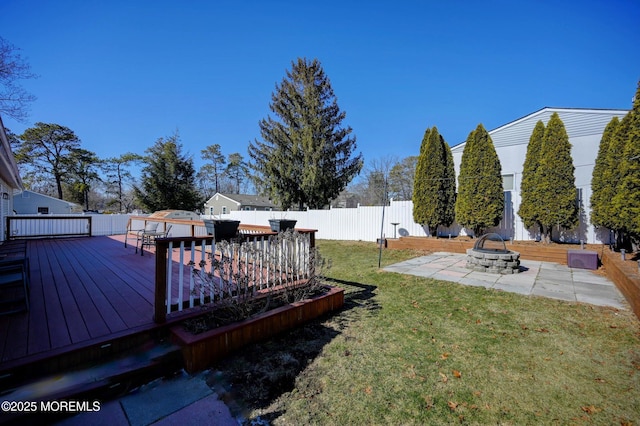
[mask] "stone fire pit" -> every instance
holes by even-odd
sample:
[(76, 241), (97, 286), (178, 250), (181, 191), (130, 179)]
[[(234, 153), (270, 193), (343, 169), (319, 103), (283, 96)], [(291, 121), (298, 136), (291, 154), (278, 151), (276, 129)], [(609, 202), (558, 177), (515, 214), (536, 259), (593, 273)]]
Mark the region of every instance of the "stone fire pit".
[(476, 271), (498, 274), (512, 274), (519, 273), (520, 269), (519, 253), (507, 249), (503, 240), (498, 234), (492, 233), (483, 235), (479, 238), (472, 249), (467, 249), (467, 259), (466, 268)]

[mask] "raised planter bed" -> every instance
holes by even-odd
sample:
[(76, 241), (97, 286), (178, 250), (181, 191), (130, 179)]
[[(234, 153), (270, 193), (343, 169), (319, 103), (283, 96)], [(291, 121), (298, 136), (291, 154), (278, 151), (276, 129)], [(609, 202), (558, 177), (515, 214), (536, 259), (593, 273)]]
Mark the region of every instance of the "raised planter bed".
[(208, 235), (214, 235), (215, 241), (219, 242), (223, 240), (228, 240), (237, 236), (240, 223), (240, 221), (227, 219), (205, 219), (203, 221)]
[(344, 303), (344, 290), (333, 286), (329, 291), (319, 296), (290, 304), (274, 309), (249, 319), (217, 328), (198, 334), (193, 334), (185, 330), (181, 324), (171, 328), (172, 340), (181, 346), (185, 369), (190, 373), (203, 370), (242, 347), (251, 343), (266, 339), (276, 334), (293, 328), (334, 310), (341, 308)]

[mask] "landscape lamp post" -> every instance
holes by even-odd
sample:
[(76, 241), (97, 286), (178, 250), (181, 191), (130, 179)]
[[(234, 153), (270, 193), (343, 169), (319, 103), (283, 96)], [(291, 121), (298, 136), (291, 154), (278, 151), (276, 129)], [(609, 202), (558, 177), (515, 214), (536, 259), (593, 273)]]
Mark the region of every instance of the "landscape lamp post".
[(394, 226), (394, 239), (396, 239), (396, 228), (398, 224), (399, 226), (399, 223), (395, 222), (394, 223), (390, 223)]

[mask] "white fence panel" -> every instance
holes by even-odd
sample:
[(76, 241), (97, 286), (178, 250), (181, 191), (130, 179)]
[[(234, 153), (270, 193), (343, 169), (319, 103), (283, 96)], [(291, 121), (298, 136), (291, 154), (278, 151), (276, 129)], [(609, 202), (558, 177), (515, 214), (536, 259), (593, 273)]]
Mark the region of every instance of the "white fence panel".
[(90, 218), (80, 215), (72, 217), (69, 215), (47, 215), (40, 216), (26, 215), (22, 216), (16, 215), (8, 216), (10, 237), (24, 238), (25, 237), (35, 237), (84, 235), (88, 235)]
[(128, 221), (130, 216), (125, 214), (111, 214), (107, 215), (99, 214), (92, 214), (92, 236), (116, 235), (126, 233)]
[[(381, 227), (384, 226), (383, 231), (385, 238), (392, 238), (394, 234), (394, 227), (391, 223), (399, 223), (396, 227), (396, 236), (424, 236), (428, 234), (421, 225), (413, 222), (412, 201), (391, 201), (390, 205), (384, 208), (384, 223), (382, 218), (383, 206), (360, 206), (356, 208), (334, 208), (326, 210), (289, 211), (285, 212), (269, 211), (232, 211), (228, 214), (221, 215), (222, 218), (238, 220), (245, 224), (267, 225), (270, 218), (283, 218), (297, 220), (296, 228), (317, 229), (316, 238), (320, 239), (376, 241), (380, 237)], [(211, 218), (211, 216), (203, 216), (203, 218)]]

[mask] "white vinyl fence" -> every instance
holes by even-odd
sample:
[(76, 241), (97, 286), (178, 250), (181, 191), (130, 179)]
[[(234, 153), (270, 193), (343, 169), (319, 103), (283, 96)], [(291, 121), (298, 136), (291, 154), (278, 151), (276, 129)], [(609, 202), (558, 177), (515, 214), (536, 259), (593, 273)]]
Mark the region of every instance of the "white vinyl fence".
[[(220, 218), (240, 220), (242, 224), (261, 225), (269, 226), (269, 219), (278, 218), (297, 219), (296, 228), (317, 229), (316, 238), (322, 239), (376, 241), (380, 236), (382, 223), (384, 226), (383, 234), (387, 238), (394, 238), (394, 227), (391, 223), (396, 223), (396, 235), (428, 235), (421, 226), (412, 221), (412, 201), (393, 201), (384, 210), (384, 222), (382, 222), (382, 206), (362, 206), (355, 208), (335, 208), (327, 210), (286, 211), (233, 211)], [(83, 217), (91, 216), (91, 236), (125, 234), (130, 215), (122, 214), (109, 215), (97, 214), (79, 215)], [(60, 235), (75, 221), (65, 218), (72, 215), (42, 215), (42, 222), (47, 224), (47, 232), (42, 234)], [(27, 236), (34, 235), (27, 226), (35, 227), (40, 226), (33, 221), (33, 215), (29, 215), (30, 221), (17, 220), (22, 215), (13, 215), (11, 222), (11, 236)], [(184, 236), (191, 235), (189, 226), (173, 223), (170, 236)], [(132, 229), (144, 228), (143, 221), (135, 220)], [(205, 220), (213, 216), (202, 216)], [(51, 219), (59, 216), (59, 220)]]
[[(297, 219), (296, 228), (311, 229), (317, 230), (316, 239), (376, 241), (381, 235), (381, 228), (385, 239), (403, 236), (427, 236), (429, 231), (413, 221), (413, 201), (392, 201), (385, 207), (383, 220), (383, 206), (360, 206), (356, 208), (334, 208), (326, 210), (286, 211), (235, 211), (219, 216), (220, 218), (239, 220), (246, 225), (269, 225), (269, 219)], [(505, 195), (505, 213), (502, 221), (497, 227), (486, 230), (500, 234), (503, 239), (527, 240), (536, 238), (528, 232), (513, 210), (511, 199), (511, 193), (507, 191)], [(130, 215), (109, 215), (93, 214), (91, 236), (125, 234)], [(554, 236), (562, 241), (595, 243), (608, 242), (609, 233), (605, 230), (595, 234), (593, 227), (588, 227), (584, 220), (578, 230), (562, 233), (554, 229)], [(465, 230), (455, 223), (451, 228), (440, 228), (437, 233), (442, 237), (465, 235)], [(174, 224), (169, 235), (177, 237), (190, 235), (191, 227), (187, 225)], [(9, 231), (14, 235), (26, 235), (27, 230), (15, 229)], [(212, 216), (202, 215), (203, 220), (213, 218)], [(17, 226), (18, 221), (11, 221), (11, 227)], [(203, 227), (196, 235), (205, 234)], [(131, 227), (137, 230), (145, 225)], [(56, 215), (43, 215), (43, 217), (51, 217)], [(65, 224), (60, 223), (61, 230)]]
[[(334, 208), (327, 210), (287, 211), (233, 211), (220, 217), (235, 219), (247, 224), (268, 225), (268, 220), (284, 218), (297, 220), (296, 228), (317, 229), (316, 239), (376, 241), (381, 235), (381, 227), (385, 238), (391, 238), (403, 236), (429, 236), (428, 229), (413, 221), (413, 201), (392, 201), (384, 209), (384, 220), (382, 206), (372, 206), (352, 208)], [(512, 191), (505, 191), (505, 209), (502, 221), (495, 227), (484, 231), (497, 233), (505, 240), (534, 240), (536, 235), (531, 234), (514, 211), (513, 195)], [(581, 218), (579, 227), (572, 231), (553, 230), (553, 238), (559, 241), (577, 243), (582, 240), (588, 243), (608, 243), (610, 238), (607, 230), (595, 232), (594, 226), (589, 226), (585, 218)], [(449, 228), (438, 228), (439, 237), (467, 235), (466, 230), (456, 223)]]
[[(326, 210), (286, 211), (233, 211), (228, 214), (220, 215), (221, 218), (239, 220), (243, 223), (257, 225), (269, 225), (269, 219), (288, 219), (297, 220), (296, 228), (311, 229), (317, 230), (316, 238), (321, 239), (364, 241), (375, 241), (380, 238), (382, 225), (385, 238), (394, 238), (394, 227), (391, 223), (396, 223), (395, 232), (397, 237), (404, 235), (423, 236), (428, 235), (420, 224), (413, 223), (412, 201), (391, 201), (390, 205), (384, 208), (384, 222), (382, 216), (383, 206), (360, 206), (356, 208), (334, 208)], [(213, 216), (202, 216), (207, 219)]]

